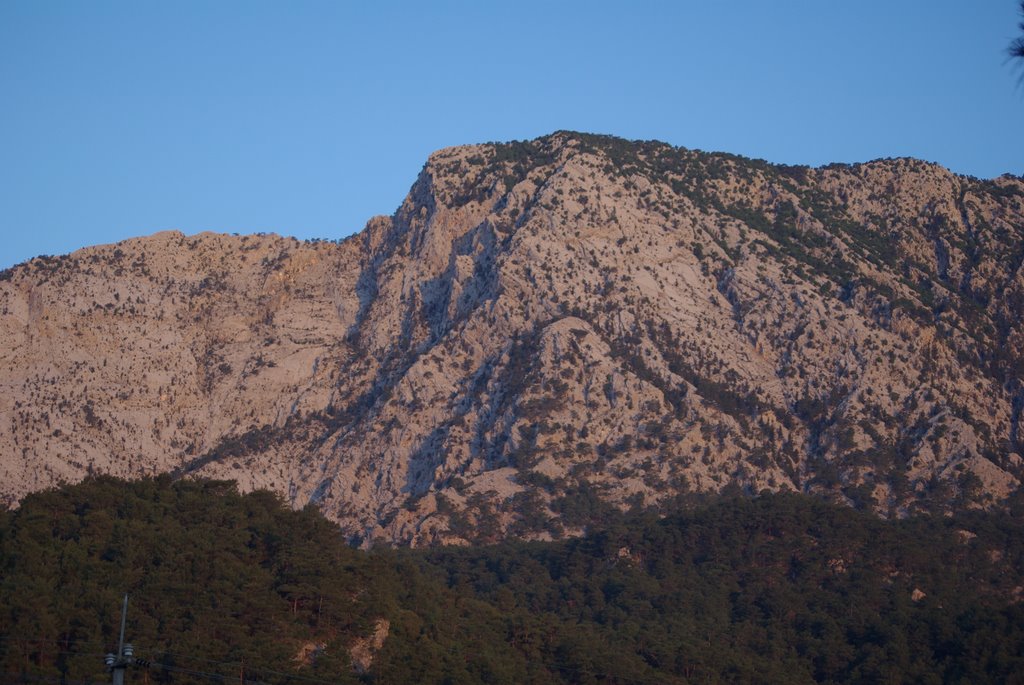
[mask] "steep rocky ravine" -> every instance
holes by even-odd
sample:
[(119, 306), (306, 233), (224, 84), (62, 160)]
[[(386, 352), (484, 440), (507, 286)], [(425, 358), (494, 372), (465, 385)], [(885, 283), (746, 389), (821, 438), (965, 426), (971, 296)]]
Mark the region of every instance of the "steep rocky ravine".
[(98, 471), (127, 476), (164, 471), (237, 479), (244, 488), (272, 487), (297, 507), (313, 501), (355, 538), (417, 544), (577, 533), (604, 505), (644, 506), (693, 491), (795, 489), (898, 516), (920, 508), (994, 506), (1020, 486), (1024, 395), (1024, 181), (1011, 176), (979, 181), (909, 158), (809, 169), (593, 135), (561, 132), (534, 141), (459, 147), (432, 154), (399, 210), (340, 243), (295, 241), (278, 237), (164, 233), (25, 263), (0, 274), (0, 490), (9, 503), (36, 489)]

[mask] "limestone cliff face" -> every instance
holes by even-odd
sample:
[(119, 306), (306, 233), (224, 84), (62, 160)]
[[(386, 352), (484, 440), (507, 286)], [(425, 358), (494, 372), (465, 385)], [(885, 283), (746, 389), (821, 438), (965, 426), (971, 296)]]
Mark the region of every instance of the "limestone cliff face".
[(356, 538), (417, 544), (574, 533), (603, 505), (651, 505), (688, 491), (796, 488), (898, 516), (919, 507), (993, 505), (1020, 485), (1024, 394), (1024, 182), (1011, 176), (982, 182), (912, 159), (810, 169), (583, 134), (557, 133), (533, 142), (456, 147), (432, 155), (399, 210), (341, 243), (305, 243), (278, 237), (162, 234), (27, 263), (0, 274), (0, 489), (9, 503), (34, 489), (100, 472), (130, 476), (166, 472), (238, 479), (244, 488), (272, 487), (298, 507), (314, 501)]

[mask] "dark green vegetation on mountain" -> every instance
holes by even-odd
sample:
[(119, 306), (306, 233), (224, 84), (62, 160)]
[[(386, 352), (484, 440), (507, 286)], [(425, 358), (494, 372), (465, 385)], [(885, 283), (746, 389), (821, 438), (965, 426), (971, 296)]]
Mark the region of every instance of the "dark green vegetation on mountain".
[(963, 512), (953, 517), (922, 517), (893, 522), (798, 495), (770, 495), (683, 507), (662, 518), (640, 512), (618, 517), (581, 539), (551, 543), (503, 543), (491, 547), (359, 552), (346, 546), (337, 528), (312, 507), (295, 513), (266, 491), (240, 496), (229, 482), (148, 480), (129, 483), (104, 477), (28, 496), (17, 511), (0, 513), (0, 672), (7, 683), (19, 676), (106, 680), (101, 655), (114, 647), (122, 592), (132, 594), (127, 633), (139, 656), (155, 664), (148, 669), (149, 683), (218, 682), (199, 672), (270, 683), (307, 682), (433, 683), (1019, 682), (1024, 669), (1024, 529), (1020, 505), (1002, 513)]

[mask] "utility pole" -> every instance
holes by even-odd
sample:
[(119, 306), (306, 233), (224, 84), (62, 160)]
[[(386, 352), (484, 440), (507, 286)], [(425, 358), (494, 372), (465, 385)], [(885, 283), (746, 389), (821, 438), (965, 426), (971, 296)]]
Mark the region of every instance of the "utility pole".
[(133, 656), (133, 646), (124, 642), (127, 609), (128, 605), (128, 593), (124, 597), (120, 629), (118, 652), (116, 656), (112, 653), (108, 653), (105, 658), (105, 662), (112, 675), (112, 679), (113, 685), (124, 685), (125, 679), (125, 672), (129, 664), (134, 663)]

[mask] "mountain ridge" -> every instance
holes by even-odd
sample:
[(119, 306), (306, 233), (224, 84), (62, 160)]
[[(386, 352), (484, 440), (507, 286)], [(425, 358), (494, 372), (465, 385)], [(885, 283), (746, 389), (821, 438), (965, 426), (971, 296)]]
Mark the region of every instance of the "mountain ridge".
[(0, 274), (1, 401), (0, 464), (8, 503), (35, 489), (97, 471), (126, 476), (165, 471), (235, 479), (245, 488), (272, 487), (297, 507), (314, 501), (355, 539), (417, 544), (574, 534), (600, 506), (647, 506), (691, 491), (796, 489), (897, 516), (918, 508), (993, 506), (1020, 486), (1024, 287), (1024, 182), (1009, 175), (986, 181), (956, 175), (934, 164), (902, 159), (808, 168), (588, 134), (559, 132), (533, 141), (448, 148), (432, 154), (397, 212), (336, 243), (258, 236), (160, 234), (25, 263)]

